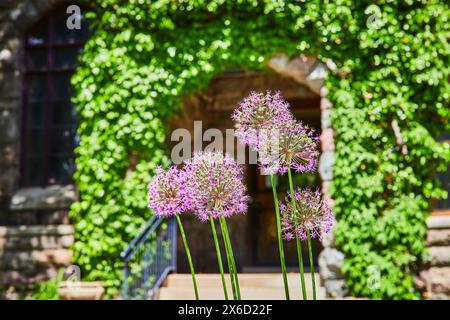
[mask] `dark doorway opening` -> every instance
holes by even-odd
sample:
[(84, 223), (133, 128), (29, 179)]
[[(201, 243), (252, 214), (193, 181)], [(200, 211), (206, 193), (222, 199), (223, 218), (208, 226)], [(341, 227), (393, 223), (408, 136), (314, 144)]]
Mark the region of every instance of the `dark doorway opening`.
[[(276, 222), (272, 192), (269, 176), (264, 176), (260, 175), (257, 165), (250, 165), (247, 167), (248, 173), (248, 182), (252, 200), (248, 215), (248, 219), (249, 255), (248, 265), (252, 267), (262, 267), (266, 268), (275, 267), (279, 267), (279, 254), (276, 227)], [(316, 99), (300, 99), (290, 100), (291, 107), (297, 119), (315, 130), (318, 135), (321, 131), (320, 112), (320, 98)], [(320, 187), (322, 182), (318, 172), (304, 174), (295, 174), (293, 178), (295, 187)], [(286, 257), (286, 262), (288, 266), (297, 267), (298, 263), (296, 246), (295, 241), (285, 242), (284, 246)], [(289, 192), (289, 187), (287, 175), (278, 177), (277, 182), (277, 188), (280, 201), (284, 199), (285, 195)], [(318, 239), (313, 239), (312, 243), (314, 258), (314, 264), (317, 265), (318, 256), (323, 247)], [(302, 249), (306, 269), (309, 269), (307, 261), (309, 261), (308, 252), (305, 244)]]
[[(225, 131), (234, 127), (231, 117), (233, 111), (242, 99), (252, 91), (263, 92), (267, 90), (280, 91), (283, 97), (287, 99), (296, 118), (313, 128), (320, 134), (321, 126), (320, 97), (307, 87), (291, 79), (275, 74), (264, 74), (249, 72), (230, 72), (222, 75), (214, 79), (207, 90), (201, 94), (187, 97), (183, 101), (184, 108), (170, 120), (170, 129), (186, 128), (194, 138), (194, 121), (202, 121), (202, 132), (210, 129), (219, 129), (225, 138)], [(251, 198), (248, 213), (231, 217), (227, 221), (237, 265), (239, 272), (276, 272), (280, 269), (275, 217), (272, 194), (270, 183), (259, 173), (257, 165), (247, 165), (246, 174), (246, 181)], [(188, 214), (182, 217), (185, 229), (189, 230), (187, 235), (197, 272), (217, 273), (217, 259), (214, 247), (210, 225), (206, 223), (200, 223), (196, 217)], [(294, 175), (294, 182), (296, 186), (321, 187), (321, 181), (318, 173), (310, 174)], [(285, 249), (288, 266), (294, 271), (298, 271), (296, 246), (294, 242), (285, 242)], [(178, 244), (178, 272), (189, 272), (188, 265), (180, 238)], [(280, 177), (279, 198), (283, 198), (289, 188), (287, 177)], [(319, 241), (314, 240), (313, 245), (315, 265), (322, 247)], [(307, 251), (304, 250), (305, 270), (309, 269)], [(233, 144), (237, 151), (237, 138)], [(203, 148), (210, 143), (204, 141)], [(178, 142), (172, 142), (172, 147)]]

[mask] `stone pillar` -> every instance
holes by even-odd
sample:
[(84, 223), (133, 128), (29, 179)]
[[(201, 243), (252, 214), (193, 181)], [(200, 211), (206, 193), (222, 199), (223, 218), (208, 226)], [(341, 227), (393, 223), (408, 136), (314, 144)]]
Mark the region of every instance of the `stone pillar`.
[[(337, 249), (335, 244), (333, 231), (330, 234), (325, 236), (322, 243), (325, 249), (319, 254), (319, 266), (321, 281), (325, 288), (327, 297), (336, 298), (344, 297), (347, 293), (345, 286), (345, 280), (341, 270), (344, 260), (344, 254)], [(332, 105), (326, 97), (327, 91), (326, 87), (322, 87), (320, 91), (321, 99), (321, 121), (322, 131), (321, 138), (322, 153), (319, 164), (319, 172), (323, 181), (322, 188), (324, 199), (332, 209), (334, 203), (333, 199), (331, 199), (329, 190), (333, 176), (334, 154), (335, 149), (334, 140), (334, 133), (331, 121), (331, 113)]]
[(0, 222), (8, 213), (9, 201), (16, 189), (18, 161), (18, 154), (20, 103), (20, 80), (19, 65), (21, 48), (20, 37), (20, 33), (16, 29), (16, 20), (20, 14), (18, 10), (23, 4), (12, 1), (7, 1), (0, 4)]
[[(273, 57), (268, 64), (270, 68), (283, 75), (291, 78), (300, 83), (305, 85), (313, 91), (320, 95), (321, 99), (320, 103), (321, 113), (321, 139), (322, 152), (319, 163), (319, 171), (322, 181), (322, 191), (324, 199), (332, 209), (334, 202), (331, 198), (329, 190), (333, 177), (334, 153), (335, 149), (334, 138), (334, 131), (332, 127), (331, 116), (332, 104), (327, 98), (327, 89), (324, 85), (324, 79), (326, 75), (326, 70), (330, 69), (336, 72), (340, 72), (332, 62), (328, 61), (325, 65), (319, 62), (316, 57), (306, 56), (302, 56), (291, 58), (284, 54), (280, 54)], [(331, 234), (325, 237), (323, 241), (324, 250), (319, 254), (319, 270), (322, 283), (325, 287), (326, 291), (326, 296), (335, 298), (344, 297), (347, 293), (345, 286), (345, 280), (341, 270), (344, 259), (344, 254), (337, 249), (335, 245), (333, 231)]]

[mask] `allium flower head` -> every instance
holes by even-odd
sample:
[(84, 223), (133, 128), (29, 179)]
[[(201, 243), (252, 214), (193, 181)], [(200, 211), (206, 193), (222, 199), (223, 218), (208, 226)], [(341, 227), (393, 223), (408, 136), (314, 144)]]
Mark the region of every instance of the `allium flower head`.
[(186, 188), (186, 184), (189, 179), (188, 172), (179, 169), (175, 166), (171, 166), (167, 171), (163, 171), (161, 167), (156, 169), (157, 174), (149, 185), (148, 188), (148, 207), (152, 210), (159, 216), (163, 216), (167, 217), (190, 210), (191, 204), (191, 197)]
[(307, 239), (307, 230), (309, 230), (312, 238), (318, 237), (320, 239), (331, 230), (334, 222), (334, 217), (330, 209), (324, 201), (322, 201), (320, 191), (316, 190), (306, 189), (302, 190), (298, 188), (294, 193), (294, 196), (296, 209), (293, 208), (290, 193), (285, 197), (285, 202), (280, 204), (281, 221), (283, 237), (287, 240), (293, 239), (296, 235), (302, 240)]
[(246, 188), (243, 182), (243, 170), (242, 166), (238, 165), (234, 159), (227, 155), (225, 156), (220, 152), (197, 152), (190, 161), (186, 161), (185, 169), (189, 172), (191, 178), (188, 182), (188, 189), (193, 198), (192, 207), (193, 211), (200, 219), (204, 221), (209, 219), (209, 213), (215, 218), (219, 216), (228, 217), (235, 214), (241, 213), (245, 213), (247, 209), (248, 196), (246, 194)]
[(308, 128), (300, 122), (296, 122), (290, 126), (283, 127), (278, 130), (269, 131), (264, 134), (260, 135), (260, 141), (258, 147), (259, 161), (262, 171), (266, 174), (285, 174), (289, 168), (299, 173), (310, 172), (314, 171), (317, 166), (319, 152), (317, 145), (318, 139), (315, 135), (313, 130)]
[(253, 92), (250, 95), (243, 99), (238, 108), (232, 113), (232, 119), (235, 121), (236, 135), (240, 140), (243, 143), (253, 147), (257, 147), (259, 140), (258, 135), (261, 130), (271, 130), (290, 125), (294, 122), (293, 116), (289, 109), (289, 105), (278, 92), (272, 93), (268, 90), (266, 94)]

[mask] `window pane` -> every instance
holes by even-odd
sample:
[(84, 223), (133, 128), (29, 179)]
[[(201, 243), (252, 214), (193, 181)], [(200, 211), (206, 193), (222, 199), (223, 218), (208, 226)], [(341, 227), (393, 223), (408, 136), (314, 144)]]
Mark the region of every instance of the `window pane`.
[(75, 143), (75, 128), (65, 127), (67, 128), (55, 128), (52, 137), (52, 141), (51, 143), (52, 147), (51, 149), (53, 154), (73, 154)]
[[(446, 172), (442, 173), (439, 173), (438, 176), (443, 185), (443, 189), (447, 190), (448, 194), (448, 195), (447, 199), (437, 201), (436, 204), (435, 208), (438, 209), (450, 209), (450, 165), (449, 165)], [(442, 135), (436, 140), (443, 142), (444, 141), (450, 143), (450, 133), (447, 133)]]
[(89, 35), (89, 29), (88, 22), (85, 17), (82, 17), (81, 20), (81, 30), (78, 30), (77, 34), (76, 32), (76, 41), (79, 43), (83, 43), (88, 39)]
[(62, 48), (55, 48), (54, 51), (54, 68), (59, 69), (65, 69), (74, 68), (77, 64), (77, 57), (79, 53), (81, 53), (82, 48), (76, 47), (64, 47)]
[(28, 185), (38, 185), (42, 184), (43, 174), (43, 162), (41, 157), (33, 157), (29, 156), (31, 157), (27, 157), (26, 161), (25, 180), (25, 184)]
[(43, 115), (44, 105), (42, 101), (32, 101), (26, 106), (27, 114), (27, 125), (30, 127), (42, 126), (43, 122)]
[(53, 121), (54, 125), (73, 126), (76, 122), (76, 109), (75, 105), (68, 100), (57, 100), (53, 102)]
[[(60, 44), (81, 43), (87, 38), (88, 34), (87, 22), (85, 18), (81, 15), (82, 16), (77, 18), (80, 19), (80, 23), (81, 29), (71, 29), (73, 30), (67, 28), (67, 19), (72, 15), (66, 13), (63, 11), (55, 17), (54, 26), (53, 30), (54, 38), (55, 43)], [(73, 22), (73, 20), (70, 21)]]
[(28, 75), (29, 79), (29, 100), (34, 102), (38, 101), (42, 101), (46, 93), (46, 76), (42, 74), (35, 74), (31, 75)]
[(442, 181), (443, 185), (443, 189), (447, 190), (448, 194), (448, 198), (446, 199), (437, 201), (436, 206), (437, 209), (450, 209), (450, 164), (447, 171), (447, 172), (439, 174), (439, 179)]
[(54, 156), (50, 157), (50, 174), (48, 183), (51, 184), (59, 183), (66, 184), (72, 182), (72, 175), (75, 169), (74, 157)]
[(32, 48), (34, 49), (29, 49), (29, 51), (27, 54), (27, 69), (30, 70), (43, 70), (46, 68), (47, 64), (47, 50), (44, 48)]
[(70, 82), (71, 74), (67, 73), (53, 73), (52, 77), (53, 81), (53, 97), (52, 95), (53, 100), (57, 101), (58, 100), (69, 100), (72, 96), (73, 92), (72, 87)]
[(76, 29), (71, 30), (67, 28), (67, 19), (72, 15), (68, 14), (64, 13), (65, 14), (60, 14), (56, 15), (53, 27), (54, 41), (59, 44), (64, 43), (73, 43), (75, 42), (76, 34), (78, 30)]
[(43, 131), (40, 127), (36, 129), (28, 129), (26, 132), (26, 141), (27, 155), (30, 156), (35, 156), (42, 155), (43, 151), (43, 143), (42, 139), (43, 135)]
[(26, 39), (26, 41), (27, 45), (31, 46), (38, 45), (42, 45), (46, 44), (47, 35), (48, 31), (48, 22), (46, 18), (45, 20), (40, 23), (34, 27), (33, 27), (31, 31), (28, 35)]

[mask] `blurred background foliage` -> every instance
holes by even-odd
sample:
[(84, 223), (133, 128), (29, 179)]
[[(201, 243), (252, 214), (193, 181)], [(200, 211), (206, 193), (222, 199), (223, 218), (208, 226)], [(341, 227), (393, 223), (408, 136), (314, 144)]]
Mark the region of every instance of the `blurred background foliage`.
[[(157, 164), (168, 165), (166, 120), (181, 107), (180, 97), (205, 90), (212, 78), (230, 68), (264, 71), (272, 54), (283, 52), (289, 55), (312, 54), (324, 62), (332, 60), (341, 71), (329, 71), (326, 81), (328, 96), (333, 105), (332, 115), (336, 148), (332, 196), (336, 201), (334, 210), (338, 223), (335, 229), (337, 244), (346, 256), (344, 269), (351, 294), (376, 298), (416, 298), (412, 277), (413, 267), (424, 254), (425, 220), (430, 211), (430, 200), (445, 196), (436, 177), (436, 171), (446, 169), (450, 156), (449, 146), (435, 141), (438, 135), (450, 129), (449, 86), (449, 5), (444, 1), (376, 1), (379, 13), (377, 28), (371, 28), (367, 22), (374, 8), (367, 10), (372, 1), (256, 1), (242, 0), (184, 1), (101, 0), (88, 3), (91, 35), (80, 58), (81, 64), (72, 80), (77, 92), (74, 98), (79, 110), (81, 143), (77, 150), (75, 179), (80, 192), (80, 201), (73, 205), (71, 212), (76, 222), (75, 262), (82, 267), (86, 280), (103, 280), (110, 295), (119, 287), (121, 278), (120, 253), (151, 214), (146, 205), (146, 187)], [(381, 272), (381, 290), (369, 290), (370, 269), (374, 264)], [(402, 153), (391, 125), (393, 119), (397, 121), (408, 152)]]

